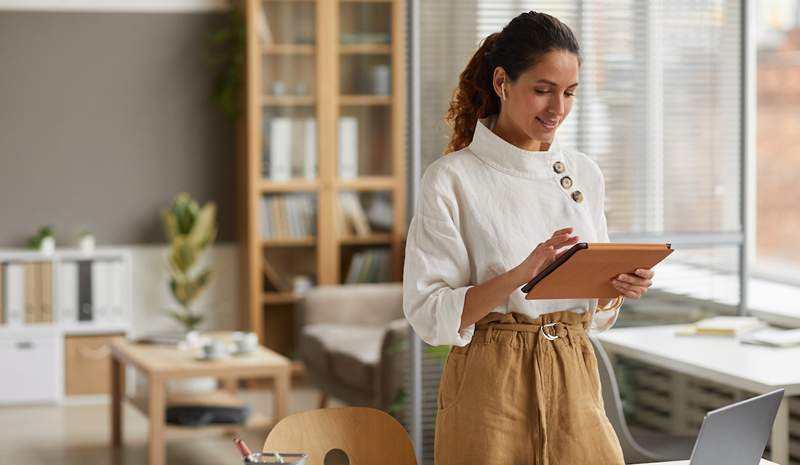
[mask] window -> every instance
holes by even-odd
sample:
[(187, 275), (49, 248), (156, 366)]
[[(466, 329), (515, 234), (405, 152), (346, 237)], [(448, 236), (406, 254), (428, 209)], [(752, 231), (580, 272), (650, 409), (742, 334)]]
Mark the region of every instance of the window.
[[(604, 171), (607, 189), (606, 210), (612, 241), (662, 241), (674, 243), (676, 251), (660, 268), (656, 286), (669, 293), (686, 296), (701, 304), (704, 296), (734, 313), (739, 305), (741, 244), (743, 240), (741, 210), (742, 175), (741, 100), (742, 91), (741, 2), (737, 0), (635, 0), (573, 1), (453, 0), (421, 3), (420, 52), (421, 169), (443, 154), (450, 132), (443, 119), (460, 73), (483, 37), (502, 28), (513, 16), (531, 9), (553, 14), (571, 27), (580, 40), (583, 51), (580, 92), (572, 112), (557, 133), (562, 142), (593, 157)], [(700, 272), (689, 277), (683, 272), (686, 265)], [(727, 296), (720, 301), (712, 296)]]
[(800, 282), (800, 249), (796, 246), (800, 234), (800, 184), (796, 181), (800, 176), (800, 158), (797, 151), (800, 146), (800, 40), (800, 0), (763, 0), (758, 3), (757, 22), (757, 111), (756, 148), (757, 152), (756, 183), (756, 257), (753, 264), (753, 276), (799, 286)]

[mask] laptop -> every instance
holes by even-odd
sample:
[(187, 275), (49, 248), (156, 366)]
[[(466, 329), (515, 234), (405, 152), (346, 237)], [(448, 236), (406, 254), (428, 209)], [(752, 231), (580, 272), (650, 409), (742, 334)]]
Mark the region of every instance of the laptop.
[(714, 410), (706, 414), (690, 458), (690, 465), (755, 465), (759, 464), (769, 437), (778, 408), (784, 394), (784, 388)]

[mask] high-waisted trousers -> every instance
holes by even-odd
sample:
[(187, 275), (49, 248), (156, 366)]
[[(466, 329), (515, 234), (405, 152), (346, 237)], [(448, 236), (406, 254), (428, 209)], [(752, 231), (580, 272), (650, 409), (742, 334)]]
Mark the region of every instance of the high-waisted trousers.
[(624, 461), (619, 441), (605, 413), (595, 353), (586, 333), (592, 314), (562, 311), (542, 315), (536, 319), (517, 313), (491, 313), (478, 322), (471, 342), (463, 347), (453, 347), (448, 356), (440, 382), (435, 437), (435, 465), (623, 465)]

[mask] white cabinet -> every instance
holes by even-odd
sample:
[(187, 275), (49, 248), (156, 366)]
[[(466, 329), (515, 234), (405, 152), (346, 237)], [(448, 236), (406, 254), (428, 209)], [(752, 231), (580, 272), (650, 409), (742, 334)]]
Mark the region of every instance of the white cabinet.
[[(71, 249), (62, 249), (49, 254), (31, 251), (11, 250), (0, 250), (0, 404), (58, 402), (65, 396), (65, 374), (64, 347), (68, 336), (116, 335), (128, 333), (131, 320), (131, 259), (129, 249), (99, 248), (90, 252)], [(84, 366), (72, 366), (78, 375), (85, 374)]]
[(10, 331), (0, 334), (0, 403), (20, 403), (53, 402), (59, 400), (62, 390), (62, 378), (63, 354), (61, 344), (61, 335), (55, 330), (21, 329), (17, 331)]

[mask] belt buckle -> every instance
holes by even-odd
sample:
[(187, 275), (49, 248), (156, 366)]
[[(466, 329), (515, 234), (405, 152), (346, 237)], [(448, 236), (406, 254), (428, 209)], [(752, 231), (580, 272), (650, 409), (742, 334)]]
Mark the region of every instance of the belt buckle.
[(545, 331), (545, 328), (554, 327), (559, 323), (550, 323), (548, 324), (542, 325), (540, 328), (540, 332), (547, 340), (552, 341), (559, 339), (560, 336), (556, 335), (552, 335)]

